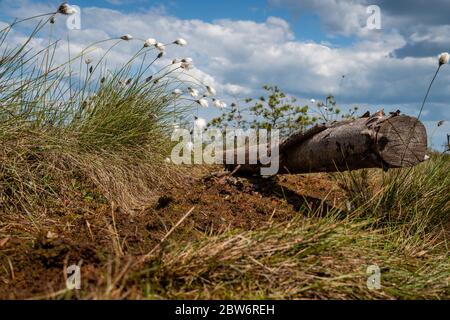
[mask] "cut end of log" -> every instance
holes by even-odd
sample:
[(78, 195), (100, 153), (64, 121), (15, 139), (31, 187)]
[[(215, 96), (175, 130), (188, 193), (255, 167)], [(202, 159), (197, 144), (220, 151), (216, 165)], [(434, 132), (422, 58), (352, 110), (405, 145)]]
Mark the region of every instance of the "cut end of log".
[(381, 123), (377, 132), (376, 142), (377, 152), (388, 167), (394, 168), (407, 167), (411, 167), (416, 165), (425, 160), (427, 148), (427, 136), (425, 126), (416, 118), (405, 116), (390, 117)]

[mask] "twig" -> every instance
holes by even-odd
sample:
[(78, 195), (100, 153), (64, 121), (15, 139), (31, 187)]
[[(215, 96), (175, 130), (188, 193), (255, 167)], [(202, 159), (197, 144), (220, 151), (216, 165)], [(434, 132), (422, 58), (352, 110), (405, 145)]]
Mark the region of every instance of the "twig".
[(176, 224), (172, 227), (160, 241), (150, 252), (141, 257), (142, 258), (138, 261), (141, 262), (145, 262), (156, 250), (160, 248), (162, 244), (174, 231), (177, 227), (181, 225), (186, 218), (194, 211), (195, 207), (194, 205)]
[(241, 164), (239, 164), (239, 165), (235, 167), (233, 171), (229, 174), (224, 176), (218, 181), (220, 185), (221, 184), (225, 183), (226, 178), (229, 177), (233, 176), (241, 167)]

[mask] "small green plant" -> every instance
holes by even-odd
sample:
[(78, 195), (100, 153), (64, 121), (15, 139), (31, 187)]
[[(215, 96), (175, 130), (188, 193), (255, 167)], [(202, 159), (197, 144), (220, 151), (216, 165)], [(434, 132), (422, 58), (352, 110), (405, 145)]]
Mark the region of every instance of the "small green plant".
[(257, 99), (249, 98), (243, 100), (241, 106), (238, 101), (231, 104), (231, 108), (224, 111), (221, 116), (211, 120), (208, 125), (215, 128), (232, 127), (246, 129), (264, 129), (269, 130), (276, 129), (280, 131), (281, 136), (285, 137), (295, 131), (303, 131), (315, 124), (319, 122), (325, 122), (337, 120), (341, 115), (341, 118), (352, 118), (359, 107), (352, 108), (347, 114), (342, 114), (341, 110), (337, 105), (332, 95), (327, 96), (324, 102), (311, 100), (311, 105), (297, 105), (297, 98), (286, 95), (278, 86), (273, 86), (265, 85), (263, 88), (266, 94)]

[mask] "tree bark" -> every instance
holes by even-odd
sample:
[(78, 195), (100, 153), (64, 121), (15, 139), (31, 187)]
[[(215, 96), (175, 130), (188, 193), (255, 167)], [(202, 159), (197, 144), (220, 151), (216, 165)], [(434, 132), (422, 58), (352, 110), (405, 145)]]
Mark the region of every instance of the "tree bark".
[[(381, 115), (318, 125), (304, 132), (298, 132), (293, 134), (279, 145), (279, 174), (294, 173), (329, 172), (352, 170), (366, 168), (382, 168), (386, 170), (390, 168), (411, 167), (416, 165), (425, 160), (427, 145), (427, 136), (425, 126), (417, 119), (409, 116), (393, 114), (388, 116)], [(260, 161), (256, 164), (248, 164), (248, 147), (242, 152), (246, 152), (246, 163), (240, 165), (236, 174), (259, 174), (261, 166)], [(229, 170), (237, 169), (237, 165), (226, 165)]]

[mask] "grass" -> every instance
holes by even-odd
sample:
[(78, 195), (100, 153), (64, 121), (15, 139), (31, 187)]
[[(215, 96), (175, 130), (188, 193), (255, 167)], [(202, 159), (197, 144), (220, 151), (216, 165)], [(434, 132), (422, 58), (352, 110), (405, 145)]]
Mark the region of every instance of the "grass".
[[(112, 48), (119, 45), (126, 45), (128, 41), (113, 39), (104, 40), (92, 45), (73, 56), (66, 62), (58, 64), (55, 59), (61, 49), (56, 41), (36, 53), (32, 46), (32, 39), (53, 26), (45, 20), (39, 23), (25, 43), (17, 48), (8, 48), (5, 43), (12, 26), (0, 31), (0, 42), (5, 49), (1, 55), (0, 134), (2, 163), (0, 167), (2, 195), (2, 203), (8, 208), (14, 207), (29, 211), (52, 200), (57, 201), (63, 185), (67, 185), (67, 180), (80, 178), (93, 183), (101, 190), (110, 202), (114, 201), (126, 210), (142, 207), (156, 191), (170, 186), (170, 182), (176, 182), (177, 170), (160, 170), (161, 166), (167, 167), (162, 160), (170, 153), (171, 144), (168, 134), (173, 122), (191, 107), (192, 102), (179, 104), (175, 110), (171, 106), (180, 98), (171, 93), (171, 88), (180, 86), (182, 82), (174, 75), (182, 69), (179, 64), (166, 66), (158, 69), (154, 66), (158, 58), (149, 60), (150, 55), (158, 55), (154, 48), (142, 48), (127, 62), (116, 70), (109, 70), (103, 62)], [(96, 61), (90, 62), (87, 57), (94, 45), (112, 43), (104, 49), (106, 53)], [(78, 73), (73, 70), (74, 65), (79, 65)], [(138, 198), (145, 193), (146, 200)]]
[(401, 230), (407, 236), (420, 237), (430, 233), (438, 232), (449, 220), (450, 205), (448, 196), (450, 188), (450, 179), (446, 173), (450, 170), (449, 159), (448, 155), (433, 154), (432, 160), (420, 166), (408, 169), (396, 170), (381, 174), (375, 174), (371, 171), (373, 177), (369, 177), (369, 170), (363, 170), (338, 174), (338, 179), (342, 181), (341, 186), (345, 189), (357, 216), (360, 216), (365, 219), (372, 218), (376, 220), (376, 225), (385, 228), (391, 228), (395, 231)]
[[(325, 216), (319, 216), (318, 212), (305, 208), (295, 217), (285, 223), (270, 223), (256, 231), (232, 230), (212, 237), (206, 236), (193, 243), (173, 244), (151, 262), (151, 266), (140, 278), (147, 279), (145, 293), (147, 298), (194, 299), (371, 299), (440, 299), (449, 297), (450, 263), (448, 252), (448, 224), (450, 216), (449, 198), (450, 182), (446, 174), (450, 168), (449, 156), (435, 155), (432, 160), (409, 171), (405, 169), (383, 174), (376, 170), (341, 173), (346, 188), (342, 189), (351, 194), (347, 199), (360, 199), (351, 196), (363, 192), (354, 185), (362, 185), (365, 190), (373, 182), (374, 194), (344, 215), (338, 210), (333, 210)], [(368, 290), (366, 283), (368, 276), (366, 272), (369, 265), (377, 265), (381, 270), (382, 290)], [(366, 182), (358, 184), (357, 178)], [(404, 174), (403, 180), (397, 177)]]
[[(38, 219), (39, 228), (54, 228), (55, 224), (69, 223), (76, 226), (59, 233), (58, 240), (42, 238), (36, 230), (29, 232), (30, 241), (40, 243), (32, 248), (39, 258), (33, 260), (33, 267), (50, 276), (42, 276), (42, 283), (33, 291), (26, 287), (26, 298), (131, 299), (445, 299), (449, 297), (450, 263), (448, 254), (449, 214), (448, 200), (449, 182), (444, 179), (438, 184), (431, 183), (435, 177), (425, 173), (436, 172), (443, 177), (450, 164), (448, 156), (434, 155), (431, 160), (416, 167), (408, 175), (421, 177), (396, 186), (395, 193), (391, 188), (391, 178), (407, 170), (402, 169), (384, 174), (379, 170), (371, 170), (366, 173), (354, 172), (343, 175), (364, 175), (376, 192), (369, 201), (348, 212), (336, 207), (323, 210), (328, 198), (319, 207), (303, 206), (297, 211), (283, 199), (268, 201), (274, 205), (267, 211), (278, 210), (281, 214), (262, 214), (258, 225), (252, 228), (227, 226), (213, 229), (202, 229), (198, 220), (199, 216), (212, 214), (218, 198), (210, 198), (213, 192), (207, 188), (199, 196), (199, 203), (189, 194), (184, 198), (185, 191), (194, 187), (193, 193), (198, 195), (203, 180), (171, 192), (177, 199), (165, 209), (155, 207), (130, 215), (107, 204), (101, 206), (98, 199), (83, 205), (94, 209), (96, 218), (88, 216), (95, 235), (81, 235), (77, 226), (81, 217), (66, 214), (56, 218), (54, 214)], [(63, 261), (77, 261), (70, 252), (82, 250), (91, 236), (94, 242), (95, 260), (90, 254), (82, 253), (83, 287), (82, 291), (66, 291), (60, 282), (55, 281), (55, 274), (60, 274)], [(252, 209), (244, 212), (236, 203), (235, 207), (239, 215), (249, 215), (253, 220), (261, 200), (256, 194), (252, 196), (237, 186), (249, 183), (244, 179), (239, 183), (230, 185), (233, 203), (245, 195)], [(381, 272), (381, 289), (371, 291), (367, 286), (367, 267), (377, 265)], [(6, 250), (2, 257), (10, 257), (13, 265), (22, 266), (19, 256), (21, 248), (13, 245), (15, 253)], [(187, 207), (196, 202), (194, 212), (186, 218)], [(0, 228), (18, 231), (12, 222)], [(320, 181), (331, 185), (332, 181), (322, 176)], [(144, 262), (141, 257), (148, 252), (152, 252)], [(411, 197), (421, 199), (412, 203), (408, 202)], [(224, 188), (217, 193), (223, 198)], [(216, 218), (210, 218), (209, 223), (216, 223)], [(145, 231), (137, 231), (144, 225)], [(345, 194), (349, 189), (340, 189)], [(133, 234), (139, 237), (133, 240)]]
[[(147, 298), (192, 299), (369, 299), (375, 298), (392, 299), (425, 298), (432, 299), (448, 297), (449, 263), (444, 254), (435, 253), (427, 246), (427, 254), (412, 256), (393, 247), (385, 248), (384, 243), (392, 241), (391, 237), (375, 230), (367, 231), (362, 223), (335, 221), (329, 218), (316, 221), (312, 219), (305, 223), (295, 219), (286, 224), (277, 224), (260, 230), (227, 234), (211, 237), (170, 250), (161, 258), (154, 260), (152, 265), (143, 276), (147, 279), (145, 293)], [(378, 264), (382, 271), (382, 290), (369, 290), (366, 285), (368, 276), (366, 272), (368, 265)]]
[[(396, 169), (384, 173), (379, 170), (364, 170), (326, 175), (303, 175), (289, 178), (295, 182), (319, 182), (324, 191), (316, 196), (320, 204), (314, 206), (306, 199), (320, 190), (312, 185), (303, 189), (282, 182), (280, 178), (256, 182), (242, 178), (211, 179), (207, 173), (217, 168), (205, 167), (179, 168), (164, 161), (171, 149), (169, 134), (174, 121), (186, 118), (194, 100), (172, 94), (172, 89), (190, 85), (174, 75), (185, 72), (176, 63), (155, 70), (154, 48), (141, 49), (117, 70), (107, 70), (103, 55), (97, 61), (86, 63), (87, 49), (71, 57), (68, 62), (56, 64), (57, 43), (51, 43), (39, 52), (29, 50), (31, 39), (50, 26), (47, 19), (37, 25), (26, 43), (16, 48), (5, 48), (10, 27), (0, 32), (0, 120), (0, 298), (162, 299), (448, 299), (450, 274), (448, 247), (450, 208), (450, 156), (434, 153), (430, 160), (410, 169)], [(65, 290), (62, 270), (72, 263), (82, 264), (82, 291)], [(381, 290), (369, 290), (367, 286), (367, 268), (375, 264), (381, 269)], [(106, 47), (105, 52), (129, 43), (118, 38), (101, 41)], [(269, 193), (260, 193), (255, 185), (266, 185)], [(300, 206), (292, 205), (286, 194), (290, 195)], [(271, 184), (280, 183), (281, 193)]]

